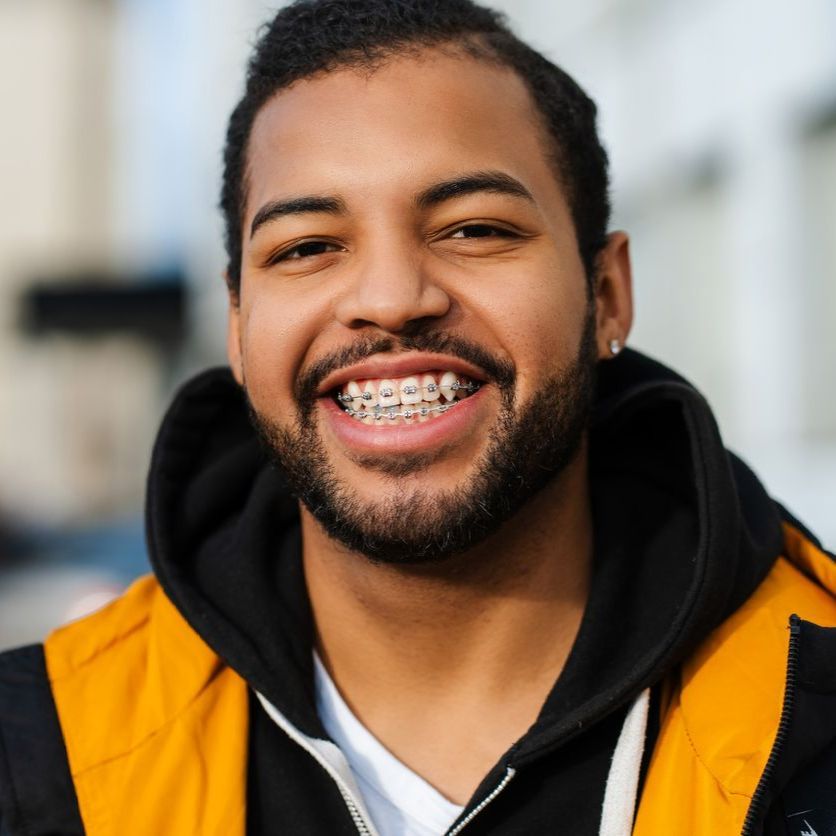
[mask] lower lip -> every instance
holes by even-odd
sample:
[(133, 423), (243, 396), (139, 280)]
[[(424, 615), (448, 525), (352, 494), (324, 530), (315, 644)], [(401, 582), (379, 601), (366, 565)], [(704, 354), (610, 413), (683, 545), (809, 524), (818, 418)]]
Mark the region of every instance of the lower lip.
[(406, 423), (401, 421), (394, 425), (367, 424), (351, 417), (329, 397), (320, 399), (319, 404), (324, 414), (328, 426), (338, 441), (355, 453), (406, 453), (425, 452), (451, 443), (472, 432), (480, 409), (484, 401), (484, 387), (475, 393), (461, 400), (455, 401), (455, 406), (437, 417), (423, 422)]

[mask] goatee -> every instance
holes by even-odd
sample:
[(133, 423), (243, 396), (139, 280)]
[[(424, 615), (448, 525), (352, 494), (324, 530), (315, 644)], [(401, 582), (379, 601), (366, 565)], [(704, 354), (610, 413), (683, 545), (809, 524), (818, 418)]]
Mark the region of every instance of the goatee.
[[(420, 332), (394, 339), (367, 340), (321, 361), (305, 373), (296, 389), (297, 418), (291, 427), (280, 426), (255, 410), (249, 400), (251, 419), (271, 460), (285, 473), (292, 490), (332, 539), (375, 562), (394, 564), (424, 564), (443, 560), (468, 550), (487, 538), (567, 467), (579, 451), (589, 419), (594, 395), (596, 356), (594, 313), (590, 305), (577, 355), (563, 371), (542, 382), (527, 403), (516, 403), (513, 366), (486, 354), (480, 347), (450, 335)], [(349, 485), (335, 476), (316, 425), (316, 387), (331, 370), (395, 347), (414, 350), (443, 351), (476, 363), (488, 373), (490, 382), (500, 392), (501, 408), (490, 436), (491, 442), (466, 483), (452, 490), (438, 491), (413, 485), (407, 477), (428, 464), (425, 456), (403, 458), (393, 467), (375, 467), (392, 486), (378, 502), (360, 499)]]

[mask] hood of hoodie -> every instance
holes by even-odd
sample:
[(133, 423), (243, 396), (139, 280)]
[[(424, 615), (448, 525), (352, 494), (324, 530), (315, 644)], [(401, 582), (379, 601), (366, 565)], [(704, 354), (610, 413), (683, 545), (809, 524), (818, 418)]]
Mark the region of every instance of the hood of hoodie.
[[(752, 593), (782, 551), (780, 513), (751, 471), (725, 448), (705, 399), (676, 373), (637, 352), (626, 349), (616, 360), (600, 364), (595, 410), (590, 435), (590, 459), (595, 547), (591, 593), (573, 650), (536, 723), (508, 755), (520, 765), (565, 742), (660, 679)], [(312, 664), (313, 627), (302, 567), (298, 507), (281, 472), (269, 464), (250, 425), (244, 396), (227, 369), (212, 369), (193, 379), (180, 391), (166, 415), (155, 446), (148, 483), (147, 530), (152, 566), (169, 598), (208, 645), (306, 735), (326, 737), (315, 709)]]

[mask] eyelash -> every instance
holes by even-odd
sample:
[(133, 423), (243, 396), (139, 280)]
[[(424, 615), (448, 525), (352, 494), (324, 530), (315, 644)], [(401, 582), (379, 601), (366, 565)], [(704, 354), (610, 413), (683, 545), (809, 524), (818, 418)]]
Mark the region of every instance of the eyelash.
[[(459, 226), (447, 233), (446, 237), (455, 238), (459, 240), (489, 238), (514, 238), (518, 235), (507, 228), (487, 223), (470, 223)], [(339, 248), (338, 244), (319, 239), (313, 239), (308, 241), (303, 241), (278, 253), (269, 260), (270, 265), (286, 261), (295, 261), (326, 254), (335, 250), (321, 250), (317, 252), (302, 254), (303, 250), (308, 247)], [(475, 230), (486, 231), (488, 234), (470, 235), (460, 234), (468, 230)]]
[(516, 237), (516, 234), (507, 228), (488, 223), (469, 223), (461, 226), (453, 230), (449, 237), (457, 237), (459, 233), (468, 230), (486, 230), (490, 233), (487, 235), (478, 235), (472, 236), (462, 235), (459, 239), (476, 238), (509, 238)]
[(300, 261), (306, 258), (314, 257), (325, 254), (331, 250), (325, 250), (305, 255), (301, 254), (302, 250), (307, 247), (324, 247), (339, 248), (339, 244), (319, 239), (313, 239), (300, 242), (293, 246), (278, 253), (269, 259), (268, 264), (271, 265), (285, 261)]

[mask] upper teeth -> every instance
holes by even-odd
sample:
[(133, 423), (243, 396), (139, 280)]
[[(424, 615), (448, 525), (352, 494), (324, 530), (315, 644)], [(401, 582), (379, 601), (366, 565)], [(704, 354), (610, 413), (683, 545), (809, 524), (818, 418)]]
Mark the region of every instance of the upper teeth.
[(432, 404), (441, 398), (448, 402), (476, 391), (480, 385), (465, 379), (460, 379), (452, 370), (436, 375), (425, 373), (419, 376), (411, 376), (399, 379), (373, 379), (362, 381), (351, 381), (344, 385), (337, 398), (344, 404), (356, 405), (358, 409), (364, 407), (369, 411), (379, 411), (401, 405)]

